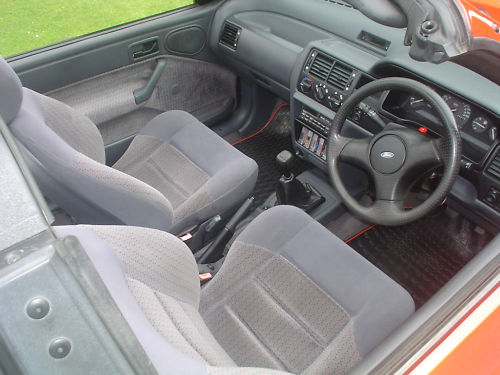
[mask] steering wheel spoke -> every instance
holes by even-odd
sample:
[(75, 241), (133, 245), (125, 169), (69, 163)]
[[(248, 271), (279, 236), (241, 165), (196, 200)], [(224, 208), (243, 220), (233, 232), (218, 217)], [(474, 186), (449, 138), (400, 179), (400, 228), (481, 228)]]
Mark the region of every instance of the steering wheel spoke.
[(430, 169), (438, 167), (443, 164), (443, 160), (442, 145), (443, 141), (441, 138), (437, 139), (430, 139), (424, 138), (412, 143), (408, 150), (408, 155), (406, 163), (406, 169)]
[(375, 196), (377, 200), (386, 201), (402, 201), (406, 197), (408, 188), (408, 183), (407, 185), (405, 176), (403, 172), (398, 173), (385, 175), (377, 172), (371, 173), (374, 182), (375, 192)]
[(349, 163), (355, 165), (364, 169), (368, 171), (371, 169), (369, 158), (369, 154), (371, 137), (369, 137), (358, 139), (342, 137), (343, 139), (344, 145), (340, 151), (339, 158), (341, 161)]

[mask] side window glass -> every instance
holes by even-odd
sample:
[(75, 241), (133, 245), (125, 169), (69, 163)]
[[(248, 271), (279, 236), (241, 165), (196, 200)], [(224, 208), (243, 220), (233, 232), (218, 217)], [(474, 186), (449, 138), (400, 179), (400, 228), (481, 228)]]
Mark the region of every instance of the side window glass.
[(25, 52), (42, 47), (138, 20), (193, 4), (193, 0), (54, 0), (0, 0), (1, 9), (0, 16), (0, 55), (6, 57)]

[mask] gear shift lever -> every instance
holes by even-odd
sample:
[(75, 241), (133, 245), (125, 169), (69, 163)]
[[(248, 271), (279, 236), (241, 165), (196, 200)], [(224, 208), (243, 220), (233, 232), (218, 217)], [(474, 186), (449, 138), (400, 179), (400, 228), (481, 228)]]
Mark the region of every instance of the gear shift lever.
[(286, 150), (282, 150), (276, 157), (276, 162), (279, 168), (282, 172), (282, 176), (286, 178), (287, 179), (293, 178), (291, 168), (292, 170), (294, 159), (294, 157), (292, 153)]
[(279, 153), (276, 158), (276, 162), (282, 173), (277, 185), (276, 194), (277, 200), (277, 204), (287, 204), (296, 206), (306, 211), (316, 207), (324, 201), (324, 198), (308, 183), (304, 184), (294, 176), (292, 169), (294, 160), (294, 156), (291, 152), (284, 150)]

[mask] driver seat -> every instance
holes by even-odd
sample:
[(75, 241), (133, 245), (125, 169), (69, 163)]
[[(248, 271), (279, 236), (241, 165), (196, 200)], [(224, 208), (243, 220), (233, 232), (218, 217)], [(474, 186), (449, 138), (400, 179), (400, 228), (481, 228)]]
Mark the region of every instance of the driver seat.
[(152, 119), (135, 137), (121, 158), (112, 166), (106, 165), (104, 143), (98, 128), (90, 119), (63, 103), (23, 87), (16, 74), (4, 59), (0, 57), (0, 114), (20, 143), (30, 167), (44, 195), (64, 209), (80, 223), (105, 224), (121, 224), (147, 227), (179, 233), (214, 216), (234, 209), (251, 193), (256, 181), (258, 169), (255, 162), (233, 147), (187, 112), (179, 111), (168, 111)]
[(58, 236), (74, 235), (78, 238), (111, 295), (159, 373), (192, 374), (344, 374), (414, 312), (414, 302), (405, 290), (304, 212), (293, 206), (277, 206), (264, 212), (248, 225), (232, 245), (222, 267), (213, 280), (200, 289), (197, 265), (191, 252), (183, 242), (171, 234), (153, 229), (115, 226), (67, 226), (54, 228)]

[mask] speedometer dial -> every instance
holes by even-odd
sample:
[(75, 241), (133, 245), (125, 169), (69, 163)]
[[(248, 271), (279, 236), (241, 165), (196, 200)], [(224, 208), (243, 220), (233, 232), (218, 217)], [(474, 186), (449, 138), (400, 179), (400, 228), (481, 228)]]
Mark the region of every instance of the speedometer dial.
[(470, 118), (471, 114), (471, 106), (463, 101), (449, 94), (445, 94), (443, 97), (444, 101), (447, 103), (454, 115), (458, 128), (462, 129), (463, 127)]

